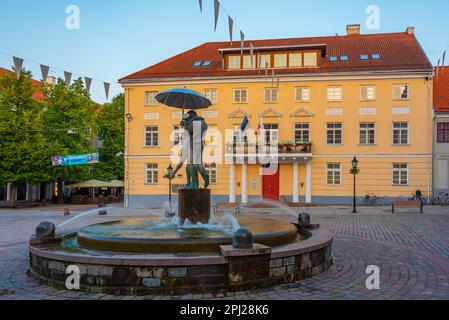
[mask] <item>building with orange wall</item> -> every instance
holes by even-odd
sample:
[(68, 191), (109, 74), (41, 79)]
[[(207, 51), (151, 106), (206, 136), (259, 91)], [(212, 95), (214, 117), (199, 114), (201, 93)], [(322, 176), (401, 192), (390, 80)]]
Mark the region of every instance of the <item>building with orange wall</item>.
[[(222, 150), (226, 161), (208, 163), (207, 168), (212, 178), (211, 188), (214, 201), (246, 202), (264, 199), (322, 204), (349, 204), (352, 200), (353, 187), (350, 162), (356, 156), (359, 160), (360, 173), (357, 178), (357, 196), (361, 202), (366, 195), (382, 197), (385, 203), (398, 198), (408, 198), (418, 189), (426, 195), (432, 194), (432, 140), (433, 68), (416, 37), (413, 26), (401, 33), (361, 35), (359, 25), (349, 25), (344, 36), (246, 41), (242, 54), (239, 42), (220, 42), (206, 43), (121, 79), (126, 94), (126, 205), (130, 207), (155, 207), (167, 202), (168, 182), (164, 177), (171, 162), (170, 156), (179, 136), (181, 111), (158, 104), (155, 98), (157, 93), (173, 87), (186, 87), (205, 94), (212, 100), (213, 106), (199, 114), (207, 120), (210, 130), (221, 134), (206, 135), (206, 142)], [(262, 164), (243, 151), (221, 141), (229, 129), (237, 133), (244, 117), (250, 120), (249, 128), (257, 132), (261, 125), (269, 140), (278, 142), (277, 169), (274, 174), (261, 175)], [(184, 183), (186, 175), (182, 173), (174, 181), (174, 191)]]

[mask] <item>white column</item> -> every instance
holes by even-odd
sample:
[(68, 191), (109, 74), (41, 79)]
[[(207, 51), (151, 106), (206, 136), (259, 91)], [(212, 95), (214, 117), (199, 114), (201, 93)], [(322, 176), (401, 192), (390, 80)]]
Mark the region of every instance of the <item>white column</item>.
[(11, 202), (12, 196), (12, 183), (8, 182), (10, 183), (7, 183), (6, 199), (7, 202)]
[(230, 179), (229, 184), (230, 182), (229, 197), (229, 202), (231, 203), (235, 203), (236, 201), (236, 181), (235, 164), (231, 164), (230, 167)]
[(299, 167), (298, 163), (293, 163), (293, 202), (295, 203), (299, 203)]
[(247, 204), (248, 202), (248, 182), (247, 169), (247, 165), (245, 162), (242, 166), (242, 202), (243, 204)]
[(31, 194), (32, 190), (31, 185), (28, 181), (26, 184), (26, 200), (28, 201), (32, 200)]
[(312, 167), (311, 160), (307, 160), (306, 165), (306, 203), (312, 203)]

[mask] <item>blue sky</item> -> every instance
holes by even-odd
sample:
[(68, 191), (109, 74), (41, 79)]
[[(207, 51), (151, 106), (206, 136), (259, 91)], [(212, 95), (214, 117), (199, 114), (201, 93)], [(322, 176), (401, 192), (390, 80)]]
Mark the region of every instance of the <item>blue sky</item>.
[[(99, 80), (112, 82), (111, 96), (120, 92), (121, 88), (116, 82), (121, 77), (148, 66), (207, 41), (217, 41), (228, 40), (226, 13), (222, 9), (217, 33), (213, 31), (213, 0), (204, 0), (204, 11), (200, 13), (197, 0), (39, 0), (1, 0), (0, 5), (0, 52), (6, 53), (25, 58), (25, 67), (32, 70), (36, 77), (40, 78), (39, 65), (33, 62), (46, 64), (59, 69), (74, 72), (74, 77), (89, 76)], [(370, 0), (333, 0), (310, 1), (294, 0), (221, 0), (222, 4), (249, 39), (278, 38), (343, 34), (347, 23), (361, 23), (363, 33), (393, 32), (404, 31), (408, 25), (415, 25), (417, 36), (432, 62), (435, 63), (449, 45), (449, 22), (447, 18), (449, 3), (445, 0), (416, 1), (412, 0)], [(70, 5), (77, 5), (80, 10), (80, 30), (70, 30), (66, 28), (66, 8)], [(380, 8), (380, 30), (368, 30), (364, 24), (367, 18), (366, 9), (371, 4)], [(94, 82), (92, 90), (94, 100), (103, 103), (105, 99), (101, 82)], [(12, 58), (0, 53), (0, 67), (11, 68)], [(62, 71), (54, 69), (50, 75), (62, 77)]]

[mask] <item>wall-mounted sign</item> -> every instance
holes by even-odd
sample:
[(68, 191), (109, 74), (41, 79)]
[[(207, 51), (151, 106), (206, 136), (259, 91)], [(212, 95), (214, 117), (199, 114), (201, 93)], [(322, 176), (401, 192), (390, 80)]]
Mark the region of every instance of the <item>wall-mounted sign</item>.
[(75, 155), (63, 156), (58, 156), (52, 157), (52, 165), (55, 166), (68, 166), (87, 165), (92, 164), (99, 163), (99, 155), (98, 153), (94, 153), (92, 154)]

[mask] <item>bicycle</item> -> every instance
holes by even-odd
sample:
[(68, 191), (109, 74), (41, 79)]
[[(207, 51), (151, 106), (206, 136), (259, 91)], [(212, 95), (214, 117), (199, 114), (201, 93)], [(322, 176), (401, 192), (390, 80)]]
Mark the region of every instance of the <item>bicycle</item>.
[(434, 205), (442, 205), (444, 206), (449, 205), (449, 194), (447, 193), (446, 192), (445, 196), (443, 192), (439, 192), (438, 196), (433, 198), (432, 197), (431, 204)]
[(364, 199), (362, 203), (362, 205), (369, 206), (380, 206), (382, 203), (382, 198), (378, 197), (375, 195), (371, 196), (370, 194), (366, 194)]

